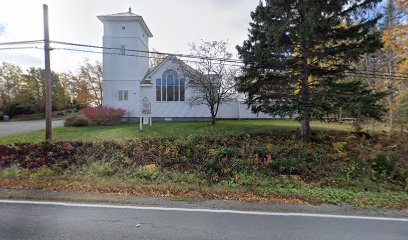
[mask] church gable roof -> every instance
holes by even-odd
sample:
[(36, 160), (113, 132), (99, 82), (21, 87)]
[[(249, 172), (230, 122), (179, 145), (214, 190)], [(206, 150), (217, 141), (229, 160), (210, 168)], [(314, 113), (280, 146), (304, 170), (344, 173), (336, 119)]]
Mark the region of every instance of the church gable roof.
[(149, 68), (149, 69), (144, 78), (144, 81), (147, 77), (148, 78), (155, 72), (168, 60), (169, 60), (170, 56), (165, 57), (159, 64), (158, 64), (152, 68)]
[(162, 60), (159, 64), (154, 67), (149, 69), (144, 78), (143, 81), (147, 80), (158, 70), (163, 66), (164, 66), (166, 62), (171, 61), (175, 62), (181, 66), (184, 69), (195, 71), (193, 68), (180, 59), (176, 57), (172, 56), (168, 56)]

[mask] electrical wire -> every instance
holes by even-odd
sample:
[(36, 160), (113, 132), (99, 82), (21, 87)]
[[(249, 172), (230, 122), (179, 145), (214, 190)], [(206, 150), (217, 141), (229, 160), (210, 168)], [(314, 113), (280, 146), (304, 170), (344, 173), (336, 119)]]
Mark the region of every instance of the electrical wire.
[(58, 44), (76, 46), (81, 47), (94, 48), (110, 50), (119, 50), (133, 52), (162, 55), (178, 57), (190, 58), (194, 58), (204, 60), (213, 60), (226, 62), (237, 63), (243, 63), (243, 61), (238, 59), (223, 58), (219, 58), (203, 56), (194, 55), (182, 54), (170, 53), (154, 51), (150, 51), (133, 49), (122, 48), (108, 47), (99, 46), (83, 44), (74, 43), (58, 41), (50, 41), (51, 43)]
[[(122, 51), (142, 53), (147, 54), (154, 54), (164, 56), (172, 56), (182, 58), (183, 61), (193, 63), (201, 63), (200, 61), (192, 60), (191, 59), (207, 60), (211, 60), (225, 63), (226, 65), (244, 68), (244, 64), (243, 60), (238, 59), (234, 59), (228, 58), (229, 59), (202, 56), (187, 54), (180, 54), (170, 53), (155, 51), (146, 51), (142, 50), (121, 48), (109, 47), (98, 46), (85, 44), (66, 42), (60, 41), (50, 41), (51, 43), (59, 45), (66, 45), (78, 47), (95, 48), (105, 50), (118, 50)], [(383, 72), (375, 70), (348, 70), (345, 74), (349, 76), (361, 77), (386, 78), (394, 80), (408, 80), (408, 75), (392, 72)], [(127, 54), (103, 51), (94, 51), (90, 50), (61, 47), (55, 47), (50, 50), (62, 50), (79, 52), (94, 53), (102, 54), (107, 55), (116, 55), (132, 57), (148, 58), (150, 59), (155, 57), (147, 55)], [(15, 45), (29, 45), (43, 43), (45, 40), (29, 40), (31, 41), (26, 41), (4, 42), (0, 43), (0, 46)], [(0, 48), (0, 50), (30, 49), (40, 49), (39, 47), (25, 46), (23, 47), (14, 47)], [(267, 69), (267, 66), (258, 66), (258, 68), (262, 68)]]
[(27, 49), (41, 49), (43, 48), (37, 47), (13, 47), (1, 48), (0, 46), (0, 50), (12, 50)]
[(0, 46), (5, 45), (14, 45), (29, 44), (36, 44), (44, 42), (44, 40), (30, 40), (28, 41), (22, 41), (6, 42), (0, 42)]
[[(229, 59), (222, 58), (218, 58), (202, 56), (193, 55), (179, 54), (162, 52), (154, 51), (148, 51), (132, 49), (121, 48), (107, 47), (91, 45), (66, 42), (58, 41), (50, 41), (54, 43), (68, 45), (84, 47), (95, 48), (111, 50), (121, 50), (133, 52), (137, 52), (144, 53), (162, 55), (179, 57), (188, 58), (197, 58), (203, 60), (212, 60), (228, 62), (235, 63), (244, 64), (244, 61), (240, 59), (236, 59), (228, 58)], [(360, 70), (353, 70), (353, 72), (364, 73), (376, 73), (374, 72), (382, 73), (384, 72), (379, 71), (374, 71), (368, 70), (364, 71)], [(390, 74), (395, 73), (392, 75), (397, 75), (401, 77), (408, 77), (408, 75), (393, 72), (389, 72)]]
[(356, 70), (358, 69), (354, 70), (355, 72), (368, 73), (379, 74), (377, 73), (381, 74), (385, 74), (384, 73), (392, 75), (396, 75), (406, 77), (404, 76), (408, 77), (408, 74), (404, 74), (392, 71), (388, 71), (384, 72), (379, 70)]
[(382, 78), (383, 78), (395, 80), (407, 80), (408, 82), (408, 77), (403, 77), (391, 75), (375, 74), (360, 73), (346, 72), (347, 75), (350, 75), (362, 77)]
[[(134, 57), (147, 58), (151, 59), (155, 57), (143, 55), (127, 54), (107, 52), (95, 51), (78, 49), (68, 48), (53, 48), (53, 50), (63, 50), (80, 52), (93, 53), (108, 55), (114, 55), (121, 56)], [(406, 78), (401, 77), (397, 76), (385, 75), (371, 75), (373, 74), (369, 75), (374, 78), (390, 78), (393, 80), (397, 80), (408, 81), (408, 77)], [(367, 73), (362, 73), (346, 72), (345, 74), (346, 76), (357, 77), (367, 77)], [(183, 61), (191, 63), (200, 63), (202, 62), (191, 60), (185, 59), (181, 60)], [(245, 66), (234, 64), (226, 63), (226, 65), (230, 66), (234, 66), (243, 68)]]
[[(53, 47), (52, 50), (62, 50), (79, 52), (92, 53), (94, 53), (106, 55), (113, 55), (130, 57), (134, 57), (147, 58), (152, 59), (156, 57), (151, 56), (147, 56), (131, 54), (124, 54), (120, 53), (108, 52), (94, 51), (81, 49), (67, 48)], [(203, 63), (201, 62), (196, 60), (180, 59), (185, 62), (196, 63)], [(243, 67), (242, 65), (226, 63), (226, 65), (230, 66)], [(180, 57), (183, 58), (187, 58), (185, 57)]]
[[(237, 59), (214, 58), (210, 57), (201, 56), (193, 55), (179, 54), (162, 52), (154, 51), (148, 51), (122, 48), (106, 47), (91, 45), (74, 43), (58, 41), (50, 41), (54, 43), (66, 45), (77, 46), (83, 47), (103, 49), (110, 50), (117, 50), (135, 52), (160, 55), (171, 56), (186, 58), (193, 58), (203, 60), (212, 60), (240, 64), (244, 64), (243, 60)], [(389, 75), (384, 75), (384, 73), (379, 71), (373, 71), (351, 70), (350, 72), (354, 73), (358, 73), (367, 74), (385, 77), (397, 77), (408, 78), (408, 75), (400, 74), (394, 74), (386, 73)], [(111, 53), (116, 55), (133, 56), (138, 56), (139, 55), (125, 54), (121, 54)], [(376, 72), (383, 73), (380, 75), (376, 74)], [(234, 66), (238, 66), (242, 67), (242, 65), (232, 65)], [(104, 52), (103, 54), (109, 54)], [(145, 56), (139, 56), (142, 57), (147, 57)]]

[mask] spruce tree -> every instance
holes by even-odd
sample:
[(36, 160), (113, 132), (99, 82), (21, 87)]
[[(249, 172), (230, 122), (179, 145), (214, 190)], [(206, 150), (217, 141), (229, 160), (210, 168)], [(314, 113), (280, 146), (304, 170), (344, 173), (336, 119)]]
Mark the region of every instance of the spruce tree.
[[(243, 46), (236, 46), (240, 56), (244, 62), (243, 75), (237, 79), (240, 91), (248, 93), (248, 104), (257, 104), (255, 112), (265, 112), (274, 115), (296, 115), (301, 123), (300, 133), (303, 138), (311, 138), (310, 120), (322, 118), (326, 114), (332, 112), (340, 103), (333, 104), (333, 99), (344, 99), (333, 96), (333, 94), (342, 95), (342, 89), (347, 89), (343, 80), (340, 89), (336, 83), (344, 78), (351, 65), (359, 59), (361, 55), (378, 50), (381, 46), (378, 32), (373, 30), (380, 16), (373, 16), (369, 13), (381, 0), (266, 0), (260, 2), (255, 11), (251, 13), (252, 20), (249, 31), (248, 40), (244, 41)], [(372, 94), (372, 91), (356, 91), (356, 94)]]

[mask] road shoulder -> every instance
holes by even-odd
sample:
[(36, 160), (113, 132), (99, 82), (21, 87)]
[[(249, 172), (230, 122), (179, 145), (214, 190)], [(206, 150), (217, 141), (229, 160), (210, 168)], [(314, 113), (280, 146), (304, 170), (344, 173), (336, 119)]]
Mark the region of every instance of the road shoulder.
[(182, 208), (195, 209), (222, 209), (244, 211), (258, 211), (267, 212), (290, 213), (325, 214), (335, 215), (360, 216), (390, 217), (388, 218), (408, 218), (408, 211), (395, 209), (367, 209), (357, 208), (346, 205), (341, 206), (329, 205), (303, 205), (285, 204), (271, 203), (245, 202), (226, 200), (213, 200), (203, 201), (183, 200), (171, 198), (136, 197), (130, 196), (115, 196), (107, 194), (87, 194), (59, 192), (53, 192), (42, 190), (21, 190), (0, 188), (0, 199), (26, 200), (47, 201), (60, 201), (69, 202), (92, 203), (109, 204), (128, 205), (152, 207)]

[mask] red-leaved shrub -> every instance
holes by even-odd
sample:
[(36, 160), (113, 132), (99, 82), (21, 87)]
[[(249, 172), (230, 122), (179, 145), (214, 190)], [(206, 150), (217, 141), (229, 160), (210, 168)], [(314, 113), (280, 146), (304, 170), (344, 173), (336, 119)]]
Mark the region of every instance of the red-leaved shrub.
[(118, 109), (106, 107), (89, 107), (81, 110), (80, 111), (81, 113), (90, 119), (95, 123), (99, 125), (105, 125), (111, 123), (113, 119), (117, 119), (122, 117), (126, 114), (126, 110), (119, 108)]

